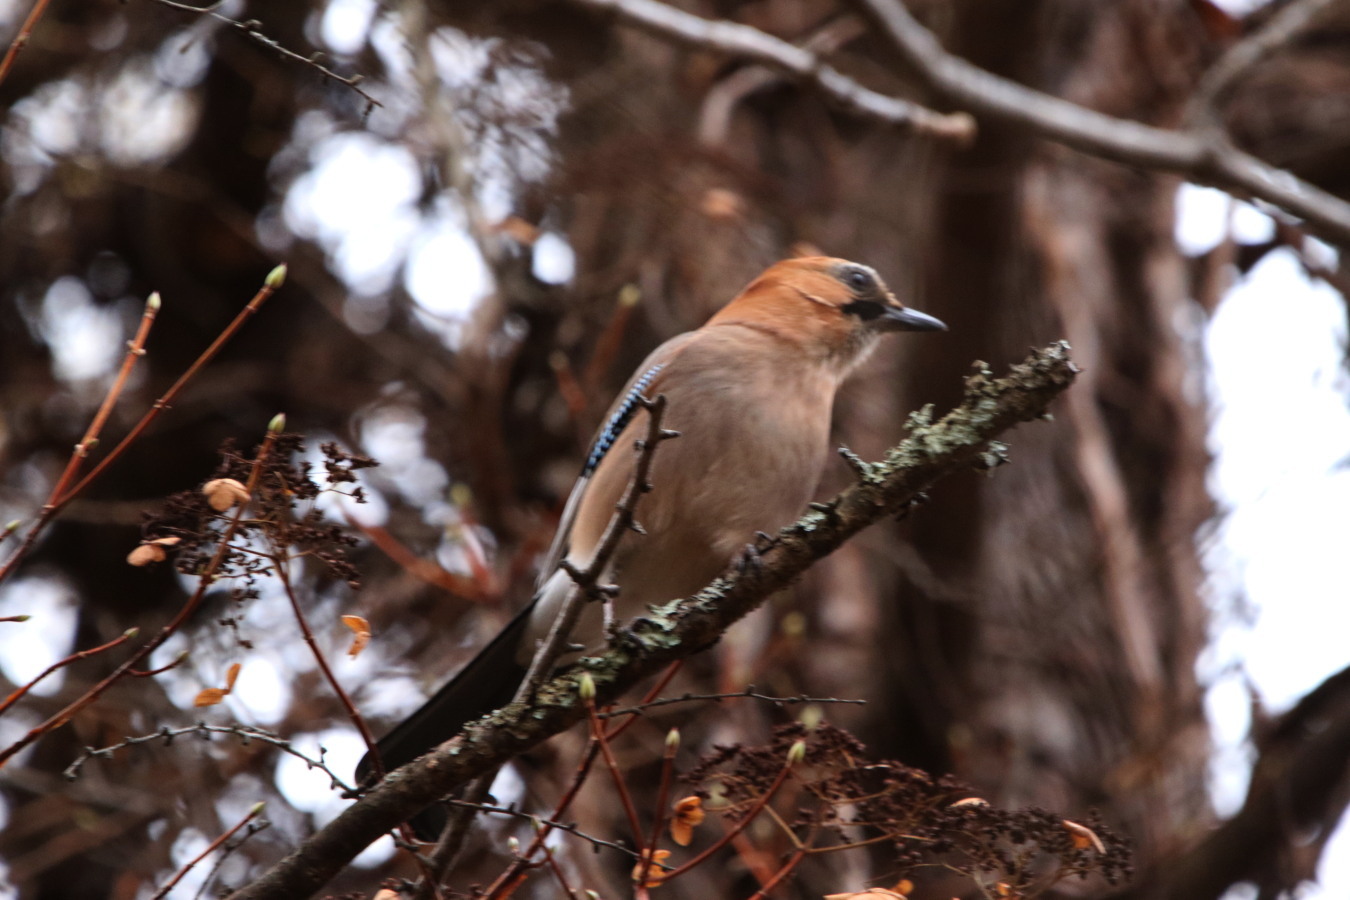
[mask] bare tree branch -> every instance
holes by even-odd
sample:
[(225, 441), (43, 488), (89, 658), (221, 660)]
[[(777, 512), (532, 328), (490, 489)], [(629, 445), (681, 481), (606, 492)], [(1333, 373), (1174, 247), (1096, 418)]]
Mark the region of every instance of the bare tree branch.
[(1217, 125), (1218, 119), (1217, 105), (1234, 83), (1263, 60), (1287, 46), (1298, 36), (1305, 31), (1327, 10), (1345, 0), (1295, 0), (1276, 13), (1258, 29), (1232, 46), (1205, 72), (1188, 105), (1184, 121), (1190, 126)]
[[(1233, 146), (1213, 129), (1168, 130), (1106, 115), (995, 75), (946, 52), (935, 36), (918, 22), (898, 0), (861, 0), (905, 59), (934, 92), (971, 113), (1014, 123), (1043, 137), (1097, 157), (1132, 166), (1175, 173), (1197, 183), (1215, 186), (1240, 197), (1261, 199), (1303, 220), (1310, 231), (1333, 243), (1350, 248), (1350, 204)], [(724, 21), (712, 21), (680, 11), (656, 0), (571, 0), (580, 5), (614, 12), (625, 21), (669, 38), (708, 49), (738, 54), (782, 69), (813, 84), (855, 112), (886, 122), (920, 128), (938, 114), (861, 86), (802, 49), (751, 27)]]
[(1313, 834), (1316, 841), (1325, 842), (1350, 799), (1350, 667), (1326, 679), (1276, 722), (1269, 735), (1258, 742), (1259, 756), (1243, 808), (1171, 865), (1154, 869), (1153, 876), (1116, 895), (1117, 899), (1146, 898), (1153, 900), (1217, 900), (1233, 884), (1246, 879), (1278, 889), (1288, 889), (1300, 879), (1279, 871), (1293, 845)]
[(434, 800), (571, 726), (586, 715), (576, 689), (577, 668), (584, 667), (595, 683), (598, 703), (611, 701), (638, 680), (715, 643), (725, 629), (870, 524), (905, 510), (940, 477), (972, 465), (987, 467), (1003, 447), (990, 441), (1014, 424), (1043, 417), (1050, 402), (1071, 384), (1078, 371), (1069, 358), (1067, 344), (1060, 342), (1034, 354), (997, 380), (982, 362), (966, 381), (963, 404), (933, 424), (928, 409), (910, 416), (910, 435), (876, 463), (862, 463), (858, 482), (782, 531), (769, 548), (734, 565), (723, 577), (691, 598), (675, 601), (638, 620), (601, 656), (588, 658), (544, 684), (530, 704), (515, 703), (468, 726), (456, 737), (422, 758), (399, 769), (262, 876), (233, 895), (235, 900), (294, 899), (316, 891), (368, 844)]
[(810, 82), (843, 107), (860, 114), (935, 137), (965, 143), (974, 138), (974, 122), (964, 113), (942, 114), (908, 101), (871, 90), (822, 61), (812, 50), (789, 43), (752, 27), (722, 20), (710, 20), (689, 14), (654, 0), (574, 0), (582, 5), (614, 11), (627, 21), (669, 38), (699, 47), (716, 50), (752, 59)]

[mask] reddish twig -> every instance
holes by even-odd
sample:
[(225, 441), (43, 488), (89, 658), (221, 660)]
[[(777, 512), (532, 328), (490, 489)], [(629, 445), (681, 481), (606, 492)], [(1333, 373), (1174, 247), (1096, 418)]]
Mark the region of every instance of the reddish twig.
[(0, 62), (0, 84), (5, 79), (19, 54), (27, 43), (35, 26), (47, 7), (49, 0), (35, 0), (33, 7), (9, 47), (4, 57)]
[[(189, 367), (161, 398), (157, 400), (116, 447), (73, 487), (59, 494), (54, 491), (43, 508), (37, 521), (27, 533), (22, 543), (0, 569), (0, 583), (12, 573), (34, 545), (39, 534), (70, 501), (79, 495), (111, 465), (149, 426), (172, 401), (189, 381), (207, 364), (257, 310), (284, 282), (286, 271), (285, 264), (273, 269), (266, 278), (263, 286), (246, 306), (215, 340)], [(143, 317), (142, 329), (147, 327)]]
[(14, 703), (30, 691), (35, 685), (54, 672), (77, 661), (88, 658), (127, 642), (138, 634), (139, 628), (131, 628), (118, 637), (102, 645), (74, 653), (44, 669), (40, 674), (10, 694), (0, 705), (0, 715), (4, 714)]
[(565, 354), (560, 351), (554, 351), (549, 357), (550, 367), (554, 373), (557, 386), (566, 407), (580, 446), (584, 447), (591, 429), (589, 418), (589, 405), (586, 392), (581, 385)]
[[(485, 894), (485, 900), (498, 900), (509, 896), (526, 874), (526, 869), (534, 865), (530, 860), (540, 848), (554, 826), (546, 820), (543, 830), (537, 834), (527, 849), (494, 881)], [(551, 821), (557, 821), (563, 817), (576, 797), (599, 753), (599, 744), (592, 735), (588, 743), (567, 790), (556, 806)], [(670, 665), (643, 698), (645, 704), (656, 699), (681, 668), (683, 661), (679, 660)], [(638, 720), (637, 711), (631, 711), (623, 721), (612, 727), (605, 733), (605, 737), (612, 741)]]
[(616, 305), (613, 312), (596, 342), (595, 347), (580, 381), (587, 396), (595, 396), (603, 380), (612, 367), (633, 312), (641, 297), (639, 289), (632, 285), (627, 285), (620, 289)]
[(770, 891), (795, 870), (808, 851), (805, 845), (796, 850), (783, 866), (771, 877), (763, 883), (761, 887), (749, 900), (766, 900)]
[(675, 878), (702, 863), (724, 847), (753, 821), (769, 802), (786, 781), (795, 763), (794, 755), (802, 744), (798, 742), (789, 753), (788, 758), (774, 780), (761, 796), (754, 801), (744, 815), (715, 842), (691, 859), (665, 874), (664, 880)]
[(76, 446), (62, 474), (50, 493), (49, 503), (59, 500), (91, 449), (96, 445), (102, 429), (121, 394), (135, 364), (145, 353), (144, 346), (161, 304), (160, 295), (156, 292), (151, 294), (147, 300), (136, 335), (128, 344), (128, 351), (116, 377), (80, 442)]
[[(757, 848), (749, 839), (743, 831), (733, 836), (732, 841), (732, 846), (742, 863), (753, 876), (763, 889), (770, 887), (774, 874), (768, 867), (764, 858), (767, 854)], [(804, 850), (800, 845), (797, 849)]]
[[(659, 786), (656, 801), (652, 828), (647, 846), (654, 849), (657, 845), (666, 819), (665, 814), (669, 797), (669, 791), (673, 768), (674, 758), (680, 743), (678, 729), (671, 729), (665, 742)], [(641, 855), (636, 883), (643, 886), (647, 884), (649, 873), (655, 854), (650, 852)]]
[(201, 854), (189, 861), (176, 872), (174, 876), (153, 895), (151, 900), (160, 900), (166, 896), (188, 872), (213, 852), (218, 849), (237, 833), (256, 819), (261, 813), (265, 805), (261, 800), (253, 806), (245, 817), (227, 831), (216, 838)]
[(482, 594), (474, 580), (462, 576), (445, 569), (434, 562), (421, 557), (411, 551), (383, 527), (364, 524), (344, 511), (344, 518), (349, 525), (359, 531), (393, 562), (413, 576), (433, 586), (440, 588), (465, 601), (476, 603), (489, 603), (495, 599)]
[(631, 796), (627, 788), (621, 771), (613, 754), (602, 722), (596, 714), (593, 696), (585, 700), (591, 731), (613, 780), (615, 788), (625, 811), (639, 853), (645, 852), (639, 819)]
[[(240, 504), (222, 534), (214, 555), (200, 576), (198, 586), (171, 621), (164, 626), (155, 636), (107, 676), (7, 748), (0, 750), (0, 768), (20, 751), (46, 734), (65, 724), (74, 715), (94, 702), (116, 682), (139, 668), (143, 662), (190, 618), (215, 580), (245, 513), (248, 504)], [(251, 470), (246, 489), (251, 496), (256, 489), (264, 463), (272, 448), (278, 432), (269, 427)]]
[[(105, 395), (94, 417), (81, 440), (75, 447), (61, 475), (50, 492), (38, 520), (29, 531), (20, 546), (0, 570), (0, 582), (9, 575), (34, 544), (38, 536), (64, 503), (62, 497), (92, 448), (97, 445), (99, 435), (120, 395), (135, 364), (145, 354), (144, 345), (161, 304), (158, 293), (152, 293), (148, 299), (136, 334), (128, 344), (128, 351), (116, 378)], [(18, 521), (7, 526), (5, 538), (18, 529)]]
[(501, 589), (497, 579), (488, 561), (485, 551), (474, 530), (479, 524), (471, 508), (472, 494), (465, 485), (456, 487), (452, 492), (461, 521), (458, 533), (474, 582), (480, 594), (495, 602), (500, 597)]
[[(546, 843), (540, 845), (547, 865), (566, 895), (571, 900), (576, 900), (577, 896), (557, 861), (551, 849)], [(544, 826), (536, 821), (536, 831), (540, 831)]]
[(145, 670), (130, 669), (127, 674), (132, 677), (153, 677), (177, 667), (187, 660), (189, 656), (188, 651), (183, 651), (172, 661), (164, 665), (157, 668)]
[(357, 729), (369, 751), (376, 776), (381, 778), (385, 774), (383, 764), (376, 749), (376, 741), (355, 705), (334, 674), (314, 635), (296, 595), (290, 576), (289, 563), (285, 548), (277, 548), (272, 557), (278, 577), (289, 601), (296, 621), (306, 642), (324, 677), (344, 708), (349, 719)]

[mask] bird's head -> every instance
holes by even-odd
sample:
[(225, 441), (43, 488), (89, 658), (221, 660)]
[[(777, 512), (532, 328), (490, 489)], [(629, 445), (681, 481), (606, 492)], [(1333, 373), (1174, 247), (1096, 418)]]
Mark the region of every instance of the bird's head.
[(883, 333), (899, 331), (945, 331), (948, 327), (935, 317), (905, 307), (887, 287), (878, 274), (868, 266), (842, 259), (826, 257), (802, 257), (782, 261), (770, 267), (709, 321), (709, 325), (738, 324), (762, 330), (798, 345), (805, 354), (834, 362), (844, 373), (863, 359)]

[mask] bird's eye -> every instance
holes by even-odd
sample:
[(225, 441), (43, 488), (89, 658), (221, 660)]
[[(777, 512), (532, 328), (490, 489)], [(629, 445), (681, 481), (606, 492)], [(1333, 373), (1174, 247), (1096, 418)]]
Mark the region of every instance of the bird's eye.
[(858, 267), (850, 267), (845, 272), (842, 280), (857, 293), (867, 293), (875, 290), (876, 282), (872, 274), (865, 269)]

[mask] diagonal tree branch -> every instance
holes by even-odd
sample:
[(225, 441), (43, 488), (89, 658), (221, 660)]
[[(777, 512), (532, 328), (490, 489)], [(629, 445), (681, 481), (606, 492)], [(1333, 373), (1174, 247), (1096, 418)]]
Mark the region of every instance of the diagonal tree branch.
[(1156, 868), (1147, 878), (1114, 895), (1115, 900), (1214, 900), (1225, 895), (1231, 885), (1246, 879), (1272, 889), (1287, 888), (1292, 884), (1283, 878), (1270, 879), (1271, 872), (1278, 872), (1291, 847), (1311, 840), (1327, 841), (1333, 823), (1342, 817), (1350, 794), (1350, 667), (1327, 678), (1276, 721), (1268, 736), (1257, 741), (1259, 754), (1243, 808), (1169, 866)]
[(1206, 71), (1187, 106), (1185, 121), (1192, 126), (1218, 125), (1218, 105), (1235, 83), (1263, 60), (1286, 47), (1314, 24), (1330, 8), (1347, 0), (1294, 0), (1273, 15), (1258, 29), (1233, 45)]
[(975, 135), (974, 121), (965, 113), (943, 114), (906, 100), (871, 90), (826, 63), (811, 49), (790, 43), (752, 27), (724, 20), (710, 20), (687, 13), (655, 0), (573, 0), (581, 5), (615, 12), (624, 20), (665, 37), (698, 47), (708, 48), (754, 60), (812, 83), (838, 104), (858, 114), (960, 144), (969, 142)]
[[(1308, 229), (1329, 242), (1350, 248), (1350, 203), (1236, 148), (1213, 128), (1170, 130), (1113, 117), (999, 77), (947, 52), (932, 33), (918, 22), (899, 0), (860, 0), (891, 42), (929, 88), (951, 104), (978, 116), (1015, 123), (1043, 137), (1096, 157), (1131, 166), (1179, 174), (1192, 181), (1220, 188), (1239, 197), (1261, 199), (1302, 220)], [(916, 109), (931, 117), (939, 114), (869, 89), (831, 67), (806, 50), (748, 26), (694, 16), (655, 0), (571, 0), (574, 4), (612, 12), (626, 22), (683, 43), (746, 57), (783, 70), (812, 84), (845, 107), (880, 121), (923, 129)]]
[(613, 700), (636, 681), (715, 643), (725, 629), (870, 524), (905, 511), (939, 478), (970, 465), (989, 467), (1002, 460), (1003, 446), (993, 439), (1017, 423), (1044, 417), (1049, 403), (1071, 384), (1077, 372), (1062, 341), (1036, 352), (998, 380), (982, 362), (966, 382), (963, 403), (934, 424), (928, 409), (909, 417), (909, 436), (877, 463), (853, 462), (859, 481), (784, 530), (763, 554), (746, 558), (697, 595), (665, 605), (639, 621), (601, 656), (588, 658), (542, 685), (531, 704), (515, 703), (466, 727), (458, 737), (398, 770), (263, 875), (233, 895), (234, 900), (294, 900), (318, 890), (368, 844), (455, 787), (490, 770), (571, 726), (587, 714), (577, 695), (577, 668), (584, 666), (596, 686), (598, 704)]

